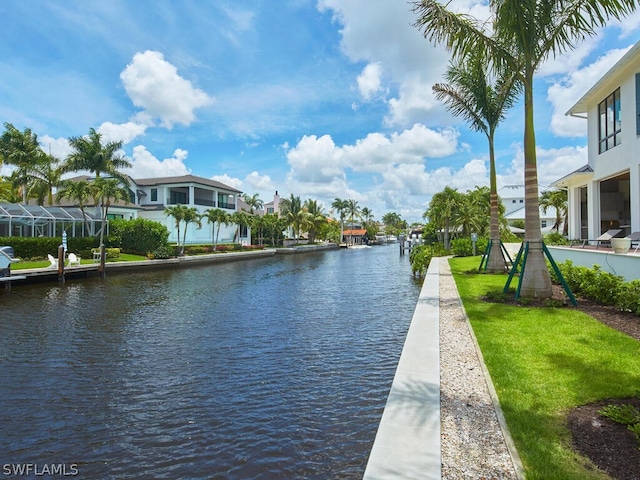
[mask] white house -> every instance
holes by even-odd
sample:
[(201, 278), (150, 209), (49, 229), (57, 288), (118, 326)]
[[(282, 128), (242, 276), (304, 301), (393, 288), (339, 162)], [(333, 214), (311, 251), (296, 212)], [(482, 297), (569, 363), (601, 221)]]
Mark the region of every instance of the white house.
[[(498, 190), (498, 194), (505, 208), (505, 218), (509, 225), (512, 232), (517, 233), (524, 233), (524, 231), (513, 227), (513, 222), (521, 220), (523, 223), (525, 219), (525, 209), (524, 204), (525, 192), (524, 185), (506, 185)], [(540, 213), (541, 232), (546, 233), (552, 231), (556, 218), (556, 209), (552, 207), (547, 208), (545, 213), (541, 206)], [(562, 231), (562, 226), (559, 230)]]
[(586, 119), (588, 131), (588, 164), (554, 182), (553, 186), (568, 189), (569, 223), (569, 237), (576, 239), (594, 239), (610, 229), (621, 229), (625, 235), (640, 230), (640, 42), (632, 47), (566, 114)]
[[(170, 233), (169, 242), (177, 242), (177, 230), (175, 226), (175, 220), (164, 213), (165, 207), (179, 204), (194, 208), (201, 214), (212, 208), (219, 208), (231, 214), (239, 210), (239, 197), (242, 192), (234, 188), (213, 180), (192, 175), (182, 175), (184, 176), (131, 179), (130, 189), (132, 190), (134, 201), (130, 208), (138, 211), (136, 216), (157, 221), (167, 226)], [(201, 230), (192, 224), (188, 226), (186, 244), (202, 244), (211, 243), (213, 239), (213, 225), (208, 223), (204, 219)], [(241, 242), (247, 243), (250, 236), (250, 231), (247, 226), (241, 229), (240, 238), (236, 237), (237, 225), (221, 225), (218, 243)], [(114, 212), (128, 207), (119, 205)], [(183, 231), (181, 226), (181, 237)]]

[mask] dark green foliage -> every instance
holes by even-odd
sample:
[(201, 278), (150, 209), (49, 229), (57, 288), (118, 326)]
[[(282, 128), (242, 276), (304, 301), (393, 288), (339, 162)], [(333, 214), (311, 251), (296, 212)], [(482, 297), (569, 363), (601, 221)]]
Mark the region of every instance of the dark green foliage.
[[(462, 238), (458, 238), (451, 241), (451, 252), (456, 256), (462, 257), (471, 256), (474, 254), (472, 240), (468, 237), (464, 237)], [(479, 237), (476, 243), (476, 255), (482, 255), (486, 248), (488, 243), (488, 239)]]
[(149, 259), (166, 259), (171, 258), (174, 254), (174, 250), (167, 245), (162, 245), (148, 255)]
[[(58, 248), (62, 243), (62, 237), (0, 237), (0, 246), (9, 246), (13, 247), (15, 256), (22, 259), (39, 258), (46, 258), (48, 254), (55, 256), (57, 255)], [(96, 238), (92, 237), (68, 237), (67, 242), (67, 251), (77, 253), (88, 250), (96, 246), (98, 242)]]
[(433, 256), (433, 250), (431, 246), (427, 245), (419, 245), (412, 247), (409, 256), (413, 275), (423, 276), (425, 275), (431, 260)]
[(169, 232), (166, 226), (156, 221), (140, 218), (132, 220), (111, 220), (109, 225), (110, 233), (107, 245), (120, 247), (124, 251), (128, 253), (144, 255), (155, 251), (159, 248), (166, 245), (169, 236)]
[(598, 411), (599, 414), (619, 424), (627, 425), (628, 429), (634, 433), (638, 441), (640, 449), (640, 411), (632, 405), (628, 404), (623, 404), (621, 405), (607, 405)]

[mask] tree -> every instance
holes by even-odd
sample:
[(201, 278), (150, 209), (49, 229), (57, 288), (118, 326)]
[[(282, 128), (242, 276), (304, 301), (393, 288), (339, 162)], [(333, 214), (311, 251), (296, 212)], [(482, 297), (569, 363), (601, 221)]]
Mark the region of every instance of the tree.
[(302, 205), (300, 197), (292, 195), (291, 193), (290, 198), (281, 200), (280, 206), (284, 219), (292, 226), (295, 239), (297, 244), (300, 234), (301, 224), (303, 223), (305, 214)]
[(90, 231), (89, 222), (87, 214), (85, 212), (85, 207), (92, 196), (91, 189), (89, 185), (89, 182), (85, 181), (63, 180), (60, 185), (60, 188), (57, 193), (56, 198), (58, 205), (62, 199), (67, 198), (76, 204), (81, 211), (84, 219), (84, 225), (87, 235)]
[(306, 217), (308, 228), (308, 239), (310, 243), (313, 243), (319, 230), (323, 224), (327, 222), (323, 207), (315, 200), (309, 198), (304, 205), (306, 212)]
[(487, 52), (492, 66), (497, 71), (512, 71), (516, 76), (516, 81), (522, 85), (524, 97), (524, 160), (525, 182), (525, 240), (529, 245), (526, 267), (521, 278), (520, 295), (524, 297), (549, 298), (552, 294), (551, 281), (542, 249), (542, 236), (540, 224), (538, 198), (538, 183), (533, 103), (533, 85), (534, 73), (549, 56), (555, 56), (574, 48), (577, 42), (596, 33), (596, 29), (603, 26), (612, 18), (619, 19), (637, 9), (637, 0), (576, 0), (569, 2), (562, 0), (490, 0), (492, 18), (488, 21), (481, 21), (470, 16), (453, 13), (435, 0), (422, 0), (414, 4), (414, 11), (419, 17), (415, 24), (430, 41), (444, 44), (454, 57), (462, 61), (471, 57), (478, 51)]
[(231, 219), (229, 214), (225, 211), (219, 208), (209, 209), (205, 210), (203, 217), (207, 219), (207, 222), (212, 224), (213, 229), (212, 234), (212, 244), (214, 251), (217, 249), (219, 234), (222, 224), (227, 225), (231, 224)]
[(119, 170), (126, 168), (131, 168), (131, 164), (127, 158), (119, 153), (123, 145), (122, 141), (113, 141), (102, 145), (102, 135), (93, 128), (90, 128), (88, 136), (76, 137), (70, 137), (68, 141), (73, 151), (68, 156), (61, 167), (61, 173), (84, 170), (88, 171), (94, 174), (96, 178), (101, 176), (104, 173), (110, 176), (118, 179), (125, 185), (129, 186), (129, 180), (127, 176)]
[[(353, 199), (347, 200), (346, 213), (350, 219), (351, 229), (353, 231), (354, 222), (356, 218), (360, 217), (361, 213), (361, 210), (359, 206), (357, 201)], [(350, 237), (350, 243), (353, 241)]]
[(53, 189), (59, 185), (61, 181), (61, 174), (58, 167), (59, 161), (56, 157), (42, 153), (41, 158), (34, 166), (31, 172), (31, 177), (28, 188), (27, 197), (36, 197), (38, 205), (44, 205), (46, 196), (48, 205), (53, 205)]
[(259, 210), (263, 208), (263, 201), (259, 198), (259, 194), (254, 194), (252, 197), (247, 194), (241, 194), (244, 201), (251, 209), (251, 213), (255, 213), (258, 209)]
[(553, 207), (556, 212), (555, 222), (552, 228), (559, 232), (559, 228), (561, 224), (564, 224), (563, 231), (563, 235), (567, 235), (568, 229), (568, 196), (567, 191), (558, 189), (559, 190), (548, 190), (543, 192), (540, 198), (539, 203), (544, 214), (546, 214), (549, 208)]
[(198, 211), (195, 207), (185, 207), (182, 219), (185, 225), (183, 232), (183, 240), (181, 246), (181, 255), (184, 255), (185, 248), (186, 242), (187, 228), (190, 223), (194, 223), (199, 230), (202, 226), (201, 217)]
[(248, 226), (250, 222), (248, 214), (243, 211), (237, 211), (230, 215), (230, 221), (237, 226), (236, 232), (234, 236), (234, 241), (237, 239), (240, 243), (241, 235), (241, 230), (243, 226)]
[(395, 212), (388, 212), (382, 217), (382, 221), (385, 226), (385, 234), (390, 235), (399, 235), (403, 230), (407, 228), (407, 222), (401, 218), (401, 216)]
[(128, 202), (130, 198), (129, 190), (121, 185), (119, 180), (115, 179), (97, 178), (89, 184), (89, 189), (96, 205), (100, 207), (101, 217), (100, 245), (104, 245), (104, 233), (108, 216), (109, 207), (114, 203), (120, 201)]
[(40, 163), (44, 161), (45, 155), (40, 146), (36, 134), (32, 132), (29, 128), (25, 128), (22, 132), (8, 122), (4, 124), (5, 131), (0, 139), (0, 156), (5, 164), (14, 165), (16, 168), (10, 178), (14, 187), (19, 188), (21, 192), (23, 204), (27, 204), (29, 186), (34, 171)]
[(338, 243), (342, 243), (344, 234), (344, 222), (346, 218), (346, 213), (348, 205), (348, 201), (339, 198), (335, 198), (334, 202), (332, 202), (332, 208), (335, 210), (339, 217), (340, 223), (340, 238)]
[(505, 270), (506, 264), (500, 243), (499, 201), (497, 190), (494, 137), (498, 125), (504, 118), (505, 112), (512, 107), (519, 90), (515, 80), (515, 76), (511, 71), (500, 72), (493, 78), (489, 69), (484, 51), (478, 50), (468, 59), (450, 64), (445, 76), (448, 84), (434, 84), (433, 90), (437, 99), (443, 102), (449, 111), (455, 116), (462, 116), (473, 130), (483, 132), (488, 140), (489, 147), (490, 179), (490, 239), (491, 247), (487, 267), (489, 272), (500, 272)]
[(457, 190), (447, 186), (444, 190), (433, 195), (428, 208), (423, 215), (424, 218), (428, 218), (429, 223), (433, 224), (436, 229), (443, 231), (443, 243), (446, 250), (450, 250), (450, 232), (459, 226), (456, 214), (463, 206), (462, 195)]
[(179, 255), (183, 250), (180, 249), (181, 240), (180, 233), (180, 227), (181, 223), (184, 219), (188, 207), (180, 204), (165, 207), (164, 214), (169, 216), (174, 219), (175, 225), (177, 232), (177, 249)]

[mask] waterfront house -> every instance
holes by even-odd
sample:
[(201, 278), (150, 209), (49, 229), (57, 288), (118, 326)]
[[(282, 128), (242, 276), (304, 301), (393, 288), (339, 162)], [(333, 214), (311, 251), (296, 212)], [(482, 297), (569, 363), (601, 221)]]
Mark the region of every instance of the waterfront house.
[[(514, 233), (524, 233), (523, 229), (515, 227), (514, 223), (525, 222), (524, 192), (524, 185), (506, 185), (498, 190), (498, 195), (502, 202), (505, 209), (505, 219), (507, 220), (510, 230)], [(541, 232), (546, 233), (552, 231), (556, 218), (556, 208), (550, 207), (545, 211), (540, 207), (540, 220)], [(559, 231), (562, 231), (562, 226), (560, 226)]]
[(586, 118), (588, 139), (588, 164), (552, 183), (556, 187), (568, 189), (569, 237), (573, 239), (594, 239), (610, 229), (621, 229), (625, 235), (640, 230), (640, 43), (639, 41), (568, 110), (567, 115)]

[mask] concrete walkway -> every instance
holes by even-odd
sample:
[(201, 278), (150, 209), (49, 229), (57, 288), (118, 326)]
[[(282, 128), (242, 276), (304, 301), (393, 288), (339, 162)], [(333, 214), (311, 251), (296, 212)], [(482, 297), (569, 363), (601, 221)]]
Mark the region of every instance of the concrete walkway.
[(364, 475), (365, 480), (400, 479), (467, 479), (485, 478), (524, 479), (522, 467), (502, 415), (495, 391), (457, 292), (446, 257), (431, 262), (414, 312), (396, 372)]
[(439, 317), (439, 261), (431, 261), (407, 335), (396, 372), (363, 478), (367, 480), (398, 479), (441, 479), (440, 410)]

